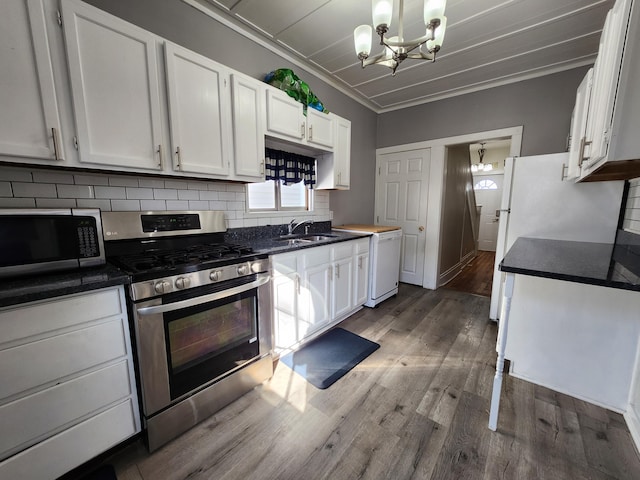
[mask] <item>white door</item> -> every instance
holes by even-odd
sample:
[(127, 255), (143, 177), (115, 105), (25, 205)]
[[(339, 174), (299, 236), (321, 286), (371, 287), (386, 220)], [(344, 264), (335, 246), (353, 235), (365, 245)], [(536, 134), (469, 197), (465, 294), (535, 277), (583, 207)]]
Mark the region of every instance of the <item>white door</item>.
[(416, 150), (379, 155), (377, 159), (378, 174), (376, 184), (376, 224), (399, 226), (403, 232), (400, 265), (400, 281), (407, 283), (419, 285), (423, 284), (426, 235), (425, 229), (427, 214), (428, 187), (430, 163), (430, 149)]
[(61, 149), (60, 122), (51, 57), (51, 47), (46, 31), (46, 18), (43, 3), (39, 0), (13, 0), (0, 3), (0, 63), (3, 67), (0, 72), (0, 154), (55, 160), (62, 160), (64, 156)]
[(232, 94), (234, 154), (235, 174), (239, 176), (248, 177), (257, 182), (264, 181), (264, 170), (265, 140), (263, 115), (264, 117), (264, 83), (234, 72), (231, 77), (232, 83)]
[(502, 196), (503, 174), (492, 175), (474, 176), (474, 188), (476, 199), (476, 204), (482, 206), (481, 213), (478, 240), (478, 250), (495, 252), (498, 233), (500, 203)]
[(206, 173), (225, 177), (229, 172), (229, 160), (231, 149), (230, 100), (229, 74), (225, 67), (196, 53), (173, 44), (166, 42), (165, 46), (171, 134), (171, 140), (175, 165), (180, 171), (199, 173)]
[(105, 165), (157, 170), (162, 170), (163, 154), (160, 99), (155, 37), (150, 33), (82, 2), (69, 0), (62, 3), (63, 21), (74, 110), (77, 127), (78, 146), (80, 161)]

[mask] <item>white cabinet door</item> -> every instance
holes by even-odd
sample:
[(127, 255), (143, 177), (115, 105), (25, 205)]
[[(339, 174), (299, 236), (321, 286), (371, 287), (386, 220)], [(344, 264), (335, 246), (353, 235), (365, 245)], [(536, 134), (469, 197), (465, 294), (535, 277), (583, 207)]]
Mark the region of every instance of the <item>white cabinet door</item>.
[(307, 141), (311, 144), (319, 145), (330, 148), (334, 148), (334, 120), (336, 116), (318, 111), (312, 108), (307, 108), (306, 124), (307, 126)]
[(353, 299), (354, 274), (353, 271), (353, 261), (352, 256), (334, 261), (332, 267), (331, 290), (331, 306), (332, 312), (331, 319), (334, 320), (346, 314), (352, 309)]
[(237, 73), (231, 74), (232, 86), (233, 137), (234, 143), (235, 176), (247, 177), (256, 182), (264, 181), (264, 157), (265, 153), (264, 124), (264, 83)]
[(310, 333), (319, 329), (331, 321), (331, 292), (330, 288), (331, 274), (331, 246), (322, 246), (311, 249), (305, 249), (300, 251), (301, 260), (298, 264), (299, 273), (301, 277), (301, 283), (299, 295), (298, 311), (301, 337), (304, 337)]
[(266, 128), (268, 132), (282, 135), (299, 141), (306, 135), (302, 104), (287, 96), (286, 93), (272, 89), (267, 89), (266, 102), (266, 115), (267, 123)]
[(79, 156), (80, 162), (139, 169), (162, 170), (162, 147), (161, 113), (155, 38), (152, 34), (77, 0), (63, 0), (62, 5), (63, 22), (74, 111), (76, 120)]
[(297, 298), (298, 276), (297, 272), (284, 275), (274, 275), (272, 283), (274, 312), (275, 348), (279, 350), (288, 348), (295, 344), (301, 339), (297, 322)]
[(367, 301), (368, 297), (369, 264), (369, 252), (358, 255), (356, 259), (353, 290), (354, 294), (354, 302), (353, 306), (356, 307), (363, 305)]
[(223, 177), (229, 175), (229, 163), (231, 156), (231, 127), (229, 123), (230, 113), (229, 72), (225, 67), (194, 52), (170, 43), (166, 41), (165, 48), (172, 151), (175, 168), (183, 172), (204, 173)]
[(584, 146), (587, 124), (587, 120), (593, 77), (593, 68), (589, 70), (578, 88), (576, 95), (576, 101), (574, 109), (571, 127), (570, 138), (571, 139), (567, 174), (567, 179), (574, 179), (580, 176), (581, 166), (584, 153)]
[(6, 0), (0, 3), (0, 73), (0, 118), (0, 155), (6, 155), (44, 159), (55, 161), (64, 159), (60, 134), (60, 118), (55, 88), (51, 55), (51, 47), (47, 34), (43, 0)]

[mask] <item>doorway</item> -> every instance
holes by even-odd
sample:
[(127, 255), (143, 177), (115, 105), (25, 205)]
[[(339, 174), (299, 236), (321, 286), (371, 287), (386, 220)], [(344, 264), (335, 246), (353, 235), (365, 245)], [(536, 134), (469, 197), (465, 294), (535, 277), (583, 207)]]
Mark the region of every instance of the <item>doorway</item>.
[[(440, 253), (443, 243), (447, 240), (442, 238), (443, 201), (445, 169), (448, 146), (477, 143), (489, 139), (511, 139), (511, 145), (508, 157), (520, 155), (523, 127), (517, 126), (500, 129), (431, 140), (402, 145), (380, 148), (376, 150), (376, 206), (374, 211), (376, 222), (382, 222), (378, 217), (381, 182), (380, 181), (380, 160), (385, 155), (426, 149), (430, 150), (430, 163), (428, 177), (423, 188), (425, 193), (420, 198), (418, 227), (424, 226), (425, 246), (421, 253), (423, 264), (422, 287), (430, 289), (435, 289), (439, 287)], [(419, 275), (414, 282), (419, 285)]]

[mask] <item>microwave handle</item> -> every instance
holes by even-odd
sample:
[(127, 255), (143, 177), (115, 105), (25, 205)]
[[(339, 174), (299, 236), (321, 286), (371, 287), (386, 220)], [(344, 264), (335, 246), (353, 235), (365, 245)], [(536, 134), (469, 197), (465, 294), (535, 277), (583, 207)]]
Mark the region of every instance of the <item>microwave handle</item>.
[(143, 307), (136, 310), (140, 316), (151, 315), (169, 312), (191, 307), (218, 300), (234, 295), (262, 286), (269, 282), (270, 278), (270, 274), (269, 273), (258, 274), (256, 280), (250, 283), (230, 288), (225, 290), (172, 303), (155, 306)]

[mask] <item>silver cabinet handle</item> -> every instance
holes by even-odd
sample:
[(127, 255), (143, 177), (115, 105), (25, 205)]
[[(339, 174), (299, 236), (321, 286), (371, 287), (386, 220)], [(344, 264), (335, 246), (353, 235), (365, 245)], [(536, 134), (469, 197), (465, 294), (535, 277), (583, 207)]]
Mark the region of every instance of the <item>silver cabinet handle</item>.
[(265, 160), (264, 160), (260, 162), (260, 174), (263, 175), (264, 175), (265, 171)]
[(313, 132), (312, 127), (313, 129), (312, 125), (310, 125), (308, 131), (309, 131), (308, 136), (308, 140), (312, 140), (313, 136)]
[(340, 264), (336, 264), (335, 269), (336, 278), (340, 278)]
[(181, 160), (181, 153), (180, 146), (177, 146), (176, 148), (177, 164), (177, 168), (181, 169), (180, 168), (182, 163)]
[(138, 308), (137, 313), (142, 316), (170, 312), (218, 300), (244, 292), (263, 285), (270, 281), (270, 276), (267, 272), (263, 274), (258, 274), (256, 280), (250, 283), (234, 287), (221, 291), (176, 302), (168, 304)]
[(55, 127), (51, 128), (52, 136), (52, 140), (54, 152), (54, 156), (55, 160), (60, 160), (59, 145), (58, 141), (59, 142), (57, 129)]
[(159, 143), (157, 151), (159, 159), (158, 166), (161, 170), (163, 166), (162, 147)]
[(305, 136), (305, 123), (302, 123), (301, 126), (301, 137), (304, 138)]

